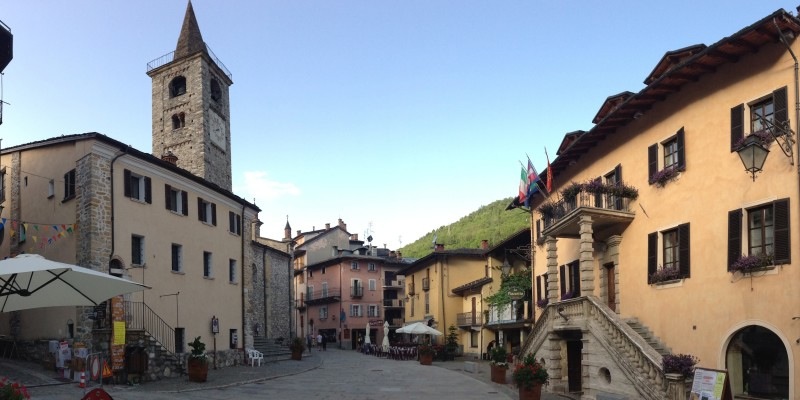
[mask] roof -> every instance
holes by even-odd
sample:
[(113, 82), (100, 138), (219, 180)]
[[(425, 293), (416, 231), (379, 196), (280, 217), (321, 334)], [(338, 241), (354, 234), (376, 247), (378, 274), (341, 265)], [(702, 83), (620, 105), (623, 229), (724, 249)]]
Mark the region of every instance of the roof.
[[(710, 46), (696, 45), (666, 53), (645, 81), (647, 86), (634, 95), (626, 95), (624, 91), (625, 100), (618, 103), (608, 104), (609, 100), (603, 105), (613, 109), (607, 110), (601, 109), (595, 120), (596, 125), (589, 131), (579, 137), (565, 149), (551, 162), (552, 174), (554, 178), (558, 176), (599, 143), (615, 133), (620, 128), (643, 115), (657, 103), (662, 102), (672, 94), (681, 90), (684, 85), (698, 81), (702, 76), (715, 72), (722, 65), (736, 62), (743, 56), (754, 53), (758, 48), (766, 44), (779, 42), (780, 34), (796, 36), (800, 31), (800, 20), (783, 9), (779, 9), (766, 17), (732, 35), (721, 40)], [(546, 182), (548, 174), (546, 170), (539, 175)]]
[(340, 263), (352, 260), (369, 261), (373, 261), (378, 262), (385, 266), (403, 266), (407, 264), (406, 260), (367, 255), (350, 254), (346, 255), (343, 255), (325, 260), (314, 264), (307, 265), (306, 270), (315, 270), (334, 265), (340, 264)]
[(128, 145), (97, 132), (90, 132), (81, 134), (65, 135), (48, 139), (41, 140), (2, 149), (0, 154), (7, 154), (22, 151), (85, 140), (97, 140), (119, 149), (121, 153), (128, 155), (170, 171), (185, 178), (195, 182), (219, 193), (233, 200), (242, 205), (256, 210), (261, 211), (256, 205), (209, 181), (197, 176), (186, 170), (152, 155), (136, 149)]
[(177, 59), (185, 57), (195, 53), (205, 51), (206, 49), (193, 9), (191, 0), (188, 3), (184, 19), (178, 41), (176, 47), (174, 59)]
[(434, 251), (423, 257), (415, 261), (397, 273), (402, 274), (407, 274), (421, 269), (425, 266), (431, 264), (439, 259), (453, 257), (476, 258), (484, 258), (488, 251), (488, 249), (481, 249), (464, 248), (460, 249), (435, 251)]
[(465, 284), (457, 287), (451, 290), (452, 293), (457, 294), (461, 294), (475, 290), (480, 288), (486, 284), (491, 282), (494, 280), (490, 277), (484, 277), (479, 279)]

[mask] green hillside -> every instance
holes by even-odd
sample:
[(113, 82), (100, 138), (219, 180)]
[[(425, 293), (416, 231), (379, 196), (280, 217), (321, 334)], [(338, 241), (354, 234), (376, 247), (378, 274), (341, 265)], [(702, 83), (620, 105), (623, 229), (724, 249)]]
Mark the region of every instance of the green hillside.
[(518, 231), (530, 226), (529, 218), (530, 214), (520, 209), (505, 210), (506, 206), (514, 199), (510, 197), (505, 199), (498, 200), (482, 207), (452, 224), (439, 227), (413, 242), (398, 250), (402, 252), (403, 257), (420, 258), (432, 252), (434, 234), (437, 242), (445, 245), (445, 249), (472, 248), (478, 248), (482, 240), (487, 239), (491, 247)]

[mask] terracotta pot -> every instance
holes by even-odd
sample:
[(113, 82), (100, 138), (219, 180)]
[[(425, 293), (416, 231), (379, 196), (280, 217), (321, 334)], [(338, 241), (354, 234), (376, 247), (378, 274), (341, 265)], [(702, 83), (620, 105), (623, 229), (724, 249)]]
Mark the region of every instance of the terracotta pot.
[(522, 386), (519, 387), (519, 400), (541, 400), (541, 394), (542, 384), (536, 384), (529, 389), (526, 389)]
[(187, 370), (189, 381), (196, 382), (206, 382), (207, 378), (208, 368), (208, 364), (207, 360), (202, 360), (189, 357), (187, 366)]
[(300, 361), (302, 358), (302, 356), (303, 350), (292, 350), (291, 353), (291, 359), (294, 360)]
[(491, 381), (497, 383), (506, 384), (506, 373), (508, 369), (507, 367), (495, 365), (493, 363), (491, 366)]
[(419, 360), (420, 364), (425, 365), (432, 365), (433, 356), (434, 355), (430, 354), (419, 355)]

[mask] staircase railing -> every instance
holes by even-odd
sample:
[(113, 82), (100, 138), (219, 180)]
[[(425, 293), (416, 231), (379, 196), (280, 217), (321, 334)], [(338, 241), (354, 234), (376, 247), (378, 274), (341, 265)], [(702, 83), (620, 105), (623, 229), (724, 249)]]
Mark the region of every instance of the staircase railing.
[(148, 306), (142, 302), (138, 302), (124, 301), (125, 316), (129, 330), (142, 330), (159, 343), (165, 350), (171, 354), (175, 355), (175, 330), (170, 326), (157, 314)]
[(568, 304), (557, 303), (548, 305), (537, 320), (521, 348), (520, 357), (537, 351), (543, 344), (553, 329), (558, 317), (558, 309), (566, 310), (570, 320), (577, 324), (576, 319), (581, 319), (584, 325), (592, 334), (599, 344), (605, 348), (645, 399), (664, 399), (667, 385), (662, 368), (662, 356), (612, 310), (593, 296), (581, 297), (579, 303), (571, 299)]

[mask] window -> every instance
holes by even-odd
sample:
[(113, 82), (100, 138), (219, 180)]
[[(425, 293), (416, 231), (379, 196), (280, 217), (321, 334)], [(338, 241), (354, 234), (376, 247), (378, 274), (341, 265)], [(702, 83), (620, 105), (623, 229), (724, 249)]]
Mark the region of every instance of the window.
[(580, 296), (580, 275), (579, 260), (574, 261), (559, 267), (560, 289), (561, 299), (564, 300)]
[(131, 199), (145, 202), (149, 204), (152, 202), (151, 195), (151, 179), (131, 172), (132, 171), (126, 169), (123, 174), (124, 176), (124, 195)]
[(326, 298), (324, 297), (328, 297), (329, 294), (328, 289), (328, 283), (326, 282), (322, 282), (322, 292), (321, 297)]
[(424, 297), (425, 305), (425, 314), (430, 314), (430, 292), (425, 292), (425, 299)]
[(54, 197), (55, 195), (55, 182), (52, 178), (48, 183), (48, 193), (47, 197), (48, 199)]
[(176, 76), (169, 84), (169, 91), (170, 97), (175, 97), (180, 96), (186, 93), (186, 78), (182, 76)]
[(185, 127), (185, 115), (182, 111), (181, 113), (177, 113), (172, 115), (171, 120), (172, 118), (172, 129), (175, 130)]
[(231, 211), (229, 213), (229, 232), (233, 233), (237, 235), (241, 235), (242, 227), (241, 216)]
[(372, 305), (372, 304), (367, 306), (367, 316), (370, 317), (379, 317), (379, 307), (376, 305)]
[[(750, 109), (749, 116), (750, 120), (748, 124), (744, 122), (745, 110), (745, 104), (739, 104), (731, 109), (731, 122), (730, 151), (733, 152), (737, 150), (742, 140), (746, 135), (761, 131), (767, 128), (772, 124), (782, 126), (788, 122), (787, 95), (787, 88), (783, 87), (776, 90), (769, 95), (747, 105)], [(745, 133), (745, 125), (749, 124), (750, 132)]]
[(375, 291), (377, 286), (377, 282), (376, 279), (369, 279), (368, 282), (368, 287), (370, 291)]
[(169, 185), (165, 185), (165, 195), (166, 209), (174, 212), (179, 214), (188, 215), (188, 193), (184, 191), (174, 188)]
[(27, 224), (21, 223), (19, 225), (19, 229), (18, 244), (22, 244), (25, 243), (26, 239)]
[(207, 201), (203, 199), (198, 197), (198, 219), (206, 224), (217, 225), (216, 210), (216, 204)]
[(319, 318), (320, 320), (324, 320), (327, 319), (328, 315), (328, 310), (327, 306), (321, 306), (319, 309)]
[[(676, 176), (677, 172), (686, 170), (685, 153), (685, 134), (684, 129), (682, 126), (675, 135), (665, 140), (659, 144), (654, 144), (648, 147), (648, 180), (649, 184), (658, 184), (662, 187), (665, 182)], [(659, 165), (659, 153), (661, 156), (661, 165)], [(621, 181), (621, 177), (616, 178)]]
[(173, 243), (171, 248), (172, 262), (172, 272), (183, 272), (182, 263), (182, 246), (178, 244)]
[[(608, 186), (622, 184), (622, 169), (621, 165), (617, 165), (614, 170), (610, 172), (603, 177), (603, 178)], [(605, 204), (605, 208), (620, 210), (624, 209), (624, 203), (622, 198), (611, 194), (606, 194), (603, 198)], [(598, 197), (602, 197), (597, 195), (594, 202), (598, 203)], [(596, 207), (602, 208), (602, 204), (596, 204)]]
[(6, 168), (2, 168), (1, 170), (0, 168), (0, 202), (4, 202), (6, 199), (5, 183), (6, 181)]
[(376, 270), (376, 264), (374, 263), (368, 263), (368, 271), (373, 272), (377, 271)]
[(314, 298), (313, 293), (314, 287), (313, 285), (309, 285), (306, 289), (306, 297), (308, 301), (313, 300)]
[(75, 197), (75, 183), (76, 173), (74, 168), (64, 175), (64, 201), (71, 199)]
[(203, 276), (206, 278), (211, 278), (212, 276), (212, 267), (213, 263), (212, 258), (212, 253), (210, 252), (203, 252)]
[(351, 282), (351, 297), (359, 297), (363, 296), (363, 285), (360, 279), (352, 279)]
[[(648, 235), (648, 284), (658, 283), (653, 280), (653, 275), (657, 272), (668, 268), (677, 271), (672, 274), (677, 274), (677, 278), (681, 279), (690, 277), (690, 234), (689, 223), (680, 225), (673, 229), (666, 230), (661, 232), (653, 232)], [(660, 242), (661, 244), (660, 260), (658, 249)], [(662, 237), (659, 242), (659, 235)]]
[(216, 102), (219, 102), (222, 98), (222, 91), (219, 83), (216, 79), (212, 78), (210, 81), (210, 85), (211, 99)]
[(351, 304), (350, 311), (350, 316), (353, 317), (361, 317), (363, 316), (362, 307), (360, 304)]
[[(236, 275), (237, 269), (237, 261), (233, 259), (229, 259), (229, 282), (232, 283), (236, 283), (237, 281)], [(256, 271), (255, 267), (254, 269), (253, 268), (254, 272)]]
[(470, 332), (470, 347), (473, 348), (478, 348), (479, 346), (479, 332), (472, 330)]
[(351, 264), (351, 270), (357, 270), (359, 269), (359, 265), (358, 261), (352, 261)]
[[(731, 270), (731, 265), (743, 255), (759, 255), (764, 254), (771, 255), (774, 265), (791, 263), (790, 248), (789, 213), (789, 199), (782, 199), (745, 210), (747, 215), (746, 228), (743, 228), (743, 215), (742, 210), (738, 209), (729, 212), (728, 253), (728, 270)], [(745, 238), (747, 243), (742, 245)], [(747, 230), (743, 236), (743, 229)]]
[(131, 235), (131, 264), (140, 266), (144, 265), (144, 237), (137, 235)]

